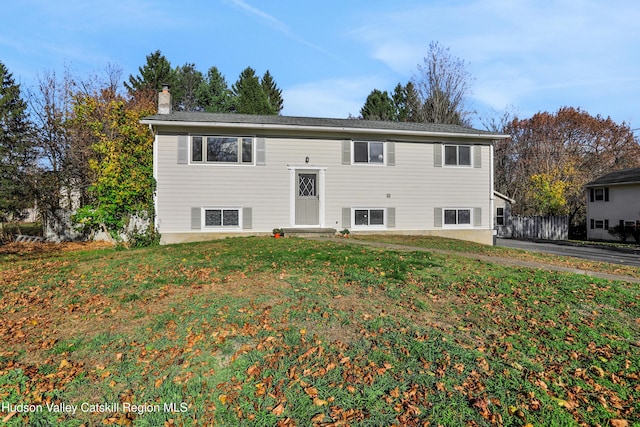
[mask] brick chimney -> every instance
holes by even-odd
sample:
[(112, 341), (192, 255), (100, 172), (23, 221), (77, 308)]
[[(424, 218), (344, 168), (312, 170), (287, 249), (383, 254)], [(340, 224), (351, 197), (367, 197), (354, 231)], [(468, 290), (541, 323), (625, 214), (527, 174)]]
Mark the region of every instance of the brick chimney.
[(171, 114), (172, 110), (171, 99), (171, 95), (169, 91), (169, 84), (163, 84), (162, 90), (159, 94), (158, 101), (158, 114)]

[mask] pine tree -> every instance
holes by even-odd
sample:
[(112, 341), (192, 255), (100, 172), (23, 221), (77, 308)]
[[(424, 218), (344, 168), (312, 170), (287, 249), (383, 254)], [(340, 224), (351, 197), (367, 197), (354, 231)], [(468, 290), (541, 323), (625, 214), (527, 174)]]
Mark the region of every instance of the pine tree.
[(175, 82), (175, 73), (172, 69), (171, 64), (161, 52), (159, 49), (146, 57), (146, 63), (143, 67), (139, 67), (139, 76), (130, 75), (128, 83), (124, 81), (124, 85), (131, 94), (141, 91), (152, 91), (156, 92), (160, 90), (163, 84), (167, 84), (172, 86)]
[(363, 119), (368, 120), (379, 120), (394, 121), (395, 119), (393, 99), (391, 99), (386, 91), (383, 92), (375, 88), (369, 95), (366, 100), (365, 103), (360, 112)]
[(206, 112), (217, 113), (228, 113), (234, 110), (232, 95), (225, 78), (215, 65), (209, 69), (206, 80), (199, 87), (196, 94), (198, 103)]
[(203, 111), (205, 107), (198, 103), (197, 94), (200, 87), (205, 81), (202, 73), (195, 68), (195, 64), (187, 63), (175, 69), (175, 83), (172, 89), (173, 108), (177, 111), (186, 111), (190, 112), (197, 111)]
[(261, 85), (273, 110), (275, 111), (275, 114), (280, 114), (283, 106), (282, 90), (278, 88), (269, 71), (267, 70), (264, 75), (261, 81)]
[(270, 103), (266, 93), (264, 91), (255, 72), (251, 67), (247, 67), (240, 75), (237, 81), (232, 88), (233, 93), (236, 98), (236, 112), (241, 114), (274, 115), (277, 113)]
[(18, 219), (23, 210), (33, 205), (33, 185), (30, 179), (29, 171), (34, 165), (36, 153), (31, 140), (30, 132), (31, 128), (26, 111), (27, 106), (20, 93), (20, 86), (14, 82), (13, 77), (4, 64), (0, 61), (0, 220)]

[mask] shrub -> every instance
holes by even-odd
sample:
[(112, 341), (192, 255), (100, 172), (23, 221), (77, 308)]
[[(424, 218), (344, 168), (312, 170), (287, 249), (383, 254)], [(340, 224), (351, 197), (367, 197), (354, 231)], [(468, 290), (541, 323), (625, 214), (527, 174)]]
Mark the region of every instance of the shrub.
[(632, 235), (634, 231), (634, 227), (632, 227), (621, 225), (617, 225), (612, 228), (608, 229), (609, 234), (617, 238), (622, 242), (626, 242), (628, 238)]
[(127, 234), (128, 246), (131, 248), (137, 248), (154, 246), (159, 245), (160, 241), (161, 235), (152, 225), (145, 230), (140, 233), (135, 227), (133, 231)]

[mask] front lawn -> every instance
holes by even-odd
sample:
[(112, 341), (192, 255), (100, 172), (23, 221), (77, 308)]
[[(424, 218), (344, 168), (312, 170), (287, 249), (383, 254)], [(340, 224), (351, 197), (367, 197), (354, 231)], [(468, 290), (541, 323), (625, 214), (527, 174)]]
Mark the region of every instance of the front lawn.
[(237, 426), (384, 426), (388, 425), (631, 426), (640, 419), (640, 295), (638, 285), (600, 280), (583, 276), (504, 267), (450, 255), (425, 252), (401, 252), (301, 239), (244, 238), (125, 251), (109, 249), (0, 255), (0, 419), (8, 426), (36, 425)]

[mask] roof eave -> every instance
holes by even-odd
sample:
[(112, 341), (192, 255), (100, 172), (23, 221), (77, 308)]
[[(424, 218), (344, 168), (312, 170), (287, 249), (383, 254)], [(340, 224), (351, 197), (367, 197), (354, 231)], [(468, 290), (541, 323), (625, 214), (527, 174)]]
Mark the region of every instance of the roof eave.
[(348, 134), (369, 133), (373, 134), (386, 135), (416, 136), (423, 135), (438, 137), (456, 137), (473, 138), (491, 140), (504, 139), (509, 138), (509, 135), (497, 134), (482, 134), (451, 132), (442, 132), (411, 130), (393, 129), (359, 128), (323, 126), (290, 125), (228, 122), (177, 121), (167, 120), (143, 119), (139, 123), (154, 126), (179, 126), (202, 128), (226, 128), (233, 127), (243, 129), (259, 129), (281, 131), (285, 130), (304, 131), (308, 132), (315, 131), (321, 131)]
[(587, 188), (596, 187), (608, 186), (625, 185), (640, 185), (640, 181), (636, 180), (634, 181), (612, 182), (594, 182), (588, 183), (584, 186)]

